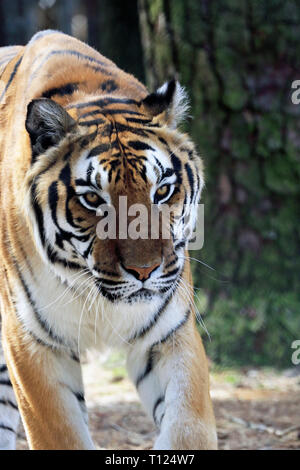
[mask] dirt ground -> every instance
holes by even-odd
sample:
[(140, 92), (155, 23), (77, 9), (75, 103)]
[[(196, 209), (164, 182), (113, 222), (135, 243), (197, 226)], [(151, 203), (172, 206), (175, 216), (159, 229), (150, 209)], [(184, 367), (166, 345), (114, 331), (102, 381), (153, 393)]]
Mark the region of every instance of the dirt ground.
[[(213, 367), (211, 373), (211, 394), (214, 404), (220, 449), (228, 450), (239, 449), (300, 449), (300, 375), (296, 375), (294, 370), (279, 373), (272, 370), (256, 370), (252, 369), (217, 371)], [(126, 377), (123, 357), (113, 354), (104, 361), (90, 360), (84, 365), (84, 379), (86, 386), (86, 397), (89, 410), (90, 424), (93, 439), (99, 449), (151, 449), (156, 433), (154, 426), (143, 411), (134, 388)], [(18, 449), (27, 449), (24, 433), (21, 429), (18, 441)]]

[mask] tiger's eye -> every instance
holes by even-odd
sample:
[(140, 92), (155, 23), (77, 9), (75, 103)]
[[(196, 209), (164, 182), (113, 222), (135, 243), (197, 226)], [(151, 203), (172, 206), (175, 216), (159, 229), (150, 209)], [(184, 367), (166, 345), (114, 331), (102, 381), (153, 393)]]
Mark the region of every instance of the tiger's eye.
[(169, 184), (165, 184), (163, 185), (157, 189), (154, 198), (154, 203), (157, 204), (161, 201), (166, 200), (167, 200), (170, 194), (171, 194), (172, 186)]
[(83, 196), (84, 199), (87, 204), (93, 207), (98, 207), (101, 203), (101, 197), (97, 194), (93, 192), (87, 192), (89, 193), (85, 193)]
[(159, 197), (163, 197), (166, 196), (169, 190), (169, 185), (165, 185), (161, 186), (161, 187), (157, 189), (156, 193)]

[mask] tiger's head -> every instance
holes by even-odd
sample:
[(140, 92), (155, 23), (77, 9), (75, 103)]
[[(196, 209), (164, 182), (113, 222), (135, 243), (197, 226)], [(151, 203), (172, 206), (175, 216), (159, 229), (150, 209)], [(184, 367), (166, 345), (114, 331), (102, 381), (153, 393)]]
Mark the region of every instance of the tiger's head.
[[(141, 101), (113, 96), (88, 96), (84, 100), (63, 106), (48, 98), (39, 98), (29, 102), (25, 127), (31, 144), (32, 162), (26, 181), (28, 196), (26, 206), (36, 245), (43, 258), (63, 281), (69, 282), (76, 273), (88, 273), (102, 295), (112, 302), (148, 301), (155, 296), (168, 296), (174, 289), (183, 269), (185, 260), (184, 253), (195, 223), (198, 203), (203, 182), (202, 163), (187, 135), (181, 133), (175, 128), (187, 110), (185, 93), (177, 81), (171, 81)], [(154, 223), (155, 211), (162, 213), (155, 235), (151, 233)], [(167, 218), (162, 208), (172, 208), (171, 215)], [(163, 235), (163, 225), (169, 229), (169, 236)], [(106, 238), (98, 233), (104, 231), (108, 232)]]

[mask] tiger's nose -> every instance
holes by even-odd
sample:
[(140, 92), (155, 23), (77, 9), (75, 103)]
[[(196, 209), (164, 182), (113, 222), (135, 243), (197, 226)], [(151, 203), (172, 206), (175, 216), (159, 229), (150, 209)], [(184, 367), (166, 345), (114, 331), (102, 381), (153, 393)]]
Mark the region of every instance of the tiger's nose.
[(137, 266), (124, 266), (127, 272), (128, 272), (135, 276), (137, 280), (143, 281), (147, 280), (150, 276), (152, 272), (160, 266), (160, 262), (151, 266), (141, 266), (143, 267)]

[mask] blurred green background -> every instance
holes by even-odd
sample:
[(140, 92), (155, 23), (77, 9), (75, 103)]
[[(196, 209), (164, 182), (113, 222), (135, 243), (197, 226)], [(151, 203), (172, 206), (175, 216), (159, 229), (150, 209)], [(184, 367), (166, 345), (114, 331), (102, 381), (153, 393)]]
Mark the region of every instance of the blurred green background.
[(221, 366), (242, 365), (291, 366), (291, 343), (300, 336), (300, 105), (291, 104), (292, 81), (300, 78), (300, 2), (295, 0), (131, 0), (126, 2), (121, 0), (0, 0), (0, 45), (25, 44), (37, 30), (48, 28), (59, 29), (89, 43), (124, 69), (146, 82), (151, 91), (173, 76), (178, 77), (190, 94), (192, 117), (184, 127), (192, 136), (205, 162), (206, 172), (206, 185), (202, 201), (205, 205), (205, 241), (203, 250), (190, 254), (211, 266), (214, 271), (197, 262), (193, 262), (196, 301), (212, 340), (203, 333), (209, 357)]

